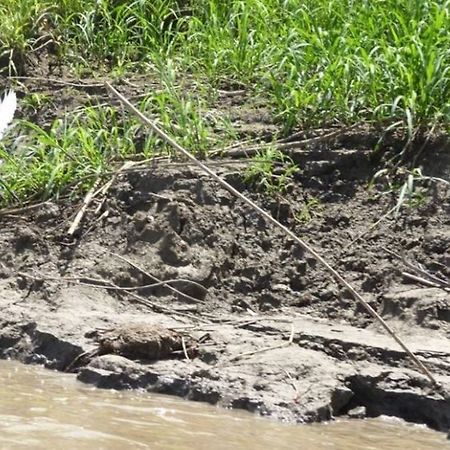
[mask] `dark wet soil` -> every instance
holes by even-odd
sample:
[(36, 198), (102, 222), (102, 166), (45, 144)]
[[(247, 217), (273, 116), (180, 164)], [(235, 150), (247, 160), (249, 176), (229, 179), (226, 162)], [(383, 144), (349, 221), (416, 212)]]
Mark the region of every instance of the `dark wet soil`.
[[(371, 160), (373, 137), (360, 131), (344, 133), (332, 142), (290, 152), (300, 168), (286, 194), (270, 197), (245, 186), (242, 175), (250, 161), (224, 159), (211, 162), (213, 169), (234, 187), (247, 194), (321, 253), (363, 296), (381, 314), (433, 373), (444, 389), (438, 392), (390, 337), (386, 335), (358, 303), (313, 258), (199, 170), (185, 162), (161, 160), (149, 167), (120, 175), (105, 196), (91, 203), (75, 236), (68, 236), (68, 230), (81, 203), (47, 203), (29, 211), (2, 213), (0, 239), (0, 356), (63, 370), (71, 367), (82, 381), (106, 388), (139, 388), (251, 411), (284, 420), (303, 422), (326, 420), (345, 414), (355, 417), (393, 415), (442, 430), (450, 429), (450, 300), (448, 288), (413, 277), (409, 264), (441, 279), (450, 279), (450, 205), (448, 184), (437, 179), (417, 181), (417, 202), (373, 226), (398, 201), (398, 190), (388, 194), (385, 181), (369, 190), (368, 183), (379, 167)], [(98, 334), (105, 330), (154, 326), (172, 330), (199, 344), (194, 358), (186, 351), (167, 359), (136, 359), (117, 354), (99, 355), (85, 362), (79, 355), (98, 349)], [(450, 179), (450, 153), (436, 146), (421, 161), (424, 175)], [(264, 125), (262, 109), (243, 132), (267, 130), (273, 134), (273, 124)], [(406, 180), (400, 169), (390, 185)]]
[[(160, 162), (153, 169), (122, 175), (109, 192), (99, 212), (97, 201), (90, 207), (76, 239), (68, 239), (67, 232), (78, 206), (48, 203), (30, 212), (2, 219), (0, 300), (2, 307), (0, 346), (2, 356), (64, 370), (81, 353), (94, 350), (98, 344), (93, 337), (97, 330), (149, 324), (167, 327), (202, 341), (195, 359), (133, 360), (117, 355), (104, 355), (93, 359), (87, 366), (76, 367), (79, 379), (102, 387), (141, 388), (249, 410), (291, 421), (325, 420), (363, 406), (366, 415), (393, 414), (441, 429), (450, 428), (450, 406), (445, 395), (437, 393), (400, 349), (378, 327), (353, 299), (307, 254), (195, 168)], [(355, 163), (350, 165), (330, 151), (330, 161), (321, 160), (321, 174), (316, 172), (312, 154), (290, 193), (280, 202), (245, 190), (236, 164), (223, 164), (215, 170), (236, 187), (248, 193), (308, 241), (362, 293), (367, 301), (385, 317), (445, 386), (449, 387), (450, 347), (450, 305), (448, 292), (440, 288), (421, 285), (401, 275), (408, 268), (384, 249), (394, 251), (436, 275), (449, 277), (450, 237), (449, 201), (445, 188), (419, 208), (405, 210), (397, 220), (386, 219), (354, 245), (349, 244), (382, 215), (389, 203), (383, 197), (372, 199), (365, 180), (355, 175), (368, 169), (365, 152), (354, 152)], [(296, 223), (290, 211), (313, 195), (321, 204), (308, 223)], [(154, 279), (171, 280), (178, 293), (163, 285), (141, 289), (137, 287), (156, 283)], [(97, 280), (120, 287), (136, 287), (135, 291), (99, 288)]]

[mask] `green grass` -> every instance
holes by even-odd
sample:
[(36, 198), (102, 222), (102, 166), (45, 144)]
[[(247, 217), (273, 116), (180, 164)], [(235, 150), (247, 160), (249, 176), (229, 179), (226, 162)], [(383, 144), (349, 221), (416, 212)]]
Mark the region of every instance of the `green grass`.
[[(159, 154), (170, 155), (172, 151), (163, 141), (142, 129), (140, 122), (119, 108), (93, 105), (85, 107), (63, 119), (56, 119), (48, 129), (40, 127), (26, 120), (18, 121), (13, 128), (0, 143), (0, 183), (1, 202), (5, 205), (15, 201), (41, 200), (68, 194), (68, 186), (72, 195), (76, 195), (88, 188), (98, 176), (107, 173), (122, 160), (132, 157), (150, 158)], [(218, 145), (209, 124), (202, 120), (200, 113), (201, 101), (195, 97), (187, 94), (181, 95), (173, 84), (175, 74), (169, 65), (160, 75), (164, 87), (162, 91), (150, 94), (140, 101), (140, 109), (151, 116), (157, 113), (160, 125), (185, 146), (199, 157), (204, 157), (208, 147)], [(47, 97), (31, 95), (24, 98), (23, 104), (35, 111), (42, 102), (49, 102)]]
[(251, 163), (246, 170), (244, 174), (244, 180), (247, 184), (252, 185), (259, 191), (272, 196), (285, 193), (289, 186), (293, 181), (293, 176), (300, 168), (288, 157), (279, 150), (270, 147), (265, 150), (261, 151), (253, 158)]
[(153, 65), (170, 57), (184, 70), (207, 76), (212, 81), (228, 78), (238, 79), (268, 93), (276, 106), (278, 116), (288, 129), (296, 125), (338, 120), (349, 122), (363, 119), (402, 118), (414, 124), (448, 118), (450, 85), (450, 2), (385, 0), (376, 2), (343, 0), (320, 1), (268, 0), (229, 1), (215, 0), (176, 1), (172, 0), (98, 1), (0, 0), (1, 23), (0, 28), (0, 53), (25, 55), (49, 36), (57, 43), (60, 54), (74, 64), (104, 63), (113, 70), (143, 70), (147, 64)]
[[(209, 104), (209, 89), (201, 95), (186, 94), (179, 82), (185, 75), (208, 88), (232, 81), (238, 81), (265, 99), (284, 133), (296, 128), (305, 128), (330, 123), (350, 124), (362, 121), (402, 126), (411, 136), (415, 129), (436, 126), (447, 130), (450, 113), (450, 1), (281, 0), (109, 0), (0, 0), (0, 68), (6, 74), (22, 70), (31, 57), (46, 47), (77, 74), (121, 76), (125, 74), (158, 74), (166, 91), (152, 97), (142, 104), (159, 116), (162, 124), (186, 145), (204, 156), (214, 142), (212, 127), (203, 114)], [(72, 166), (63, 153), (56, 156), (58, 145), (46, 143), (46, 147), (68, 173), (54, 178), (50, 184), (42, 182), (47, 195), (76, 175), (66, 168)], [(40, 148), (44, 131), (33, 129), (30, 134), (25, 154), (45, 159)], [(55, 125), (58, 140), (71, 140), (70, 133), (76, 134), (78, 118), (74, 117), (64, 125)], [(83, 127), (86, 141), (97, 141), (99, 134), (114, 132), (100, 128), (109, 122), (101, 121), (89, 128)], [(109, 160), (107, 143), (98, 149), (102, 163), (88, 164), (89, 170), (100, 170)], [(131, 136), (137, 131), (121, 130), (128, 149), (119, 146), (118, 153), (135, 151)], [(41, 191), (35, 187), (20, 187), (21, 198)], [(11, 164), (7, 169), (8, 184), (14, 185)], [(44, 170), (40, 176), (43, 180), (50, 175)], [(39, 103), (38, 97), (28, 101)], [(92, 155), (86, 150), (89, 162)]]

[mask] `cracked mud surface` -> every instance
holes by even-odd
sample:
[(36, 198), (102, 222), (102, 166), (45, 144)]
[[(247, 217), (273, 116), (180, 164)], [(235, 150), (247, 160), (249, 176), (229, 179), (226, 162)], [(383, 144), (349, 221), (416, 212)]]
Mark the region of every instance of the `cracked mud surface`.
[[(242, 408), (282, 420), (304, 422), (325, 420), (363, 408), (358, 416), (394, 415), (442, 430), (450, 429), (450, 401), (448, 395), (436, 391), (389, 336), (385, 335), (369, 315), (307, 254), (192, 166), (161, 163), (150, 170), (123, 175), (110, 191), (99, 215), (92, 204), (77, 240), (67, 240), (67, 232), (78, 206), (48, 203), (35, 210), (12, 217), (1, 217), (0, 250), (0, 351), (2, 356), (63, 370), (81, 354), (96, 349), (93, 335), (98, 330), (142, 324), (162, 326), (201, 340), (196, 359), (180, 357), (155, 361), (133, 360), (117, 355), (101, 355), (76, 368), (78, 379), (105, 388), (140, 388), (230, 407)], [(450, 275), (450, 205), (447, 187), (431, 183), (423, 185), (427, 200), (418, 207), (404, 210), (396, 220), (386, 219), (356, 243), (351, 242), (385, 213), (393, 199), (367, 191), (368, 176), (376, 170), (368, 163), (367, 152), (339, 148), (334, 151), (294, 155), (301, 168), (291, 192), (278, 202), (252, 192), (251, 196), (320, 252), (364, 297), (385, 318), (450, 393), (450, 294), (441, 288), (426, 286), (402, 275), (408, 268), (384, 249), (403, 254), (410, 263), (419, 264), (432, 273), (448, 279)], [(132, 291), (97, 288), (91, 279), (101, 279), (120, 287), (137, 287), (155, 283), (154, 277), (172, 281), (179, 294), (162, 285)], [(309, 196), (319, 199), (320, 207), (308, 223), (294, 222), (293, 213)], [(247, 192), (238, 173), (245, 163), (224, 164), (214, 169), (238, 189)], [(430, 166), (437, 177), (450, 174), (448, 154), (441, 154), (439, 167)], [(144, 274), (120, 255), (148, 273)]]

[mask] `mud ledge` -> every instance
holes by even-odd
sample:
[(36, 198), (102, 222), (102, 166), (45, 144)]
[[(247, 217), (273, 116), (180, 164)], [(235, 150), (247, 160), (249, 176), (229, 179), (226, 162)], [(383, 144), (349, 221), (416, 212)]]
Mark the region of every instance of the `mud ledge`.
[[(0, 322), (0, 356), (64, 371), (77, 356), (94, 348), (93, 331), (121, 325), (159, 324), (206, 340), (199, 347), (199, 356), (191, 361), (182, 358), (153, 361), (135, 361), (116, 355), (102, 355), (76, 370), (78, 379), (102, 388), (133, 389), (137, 388), (252, 411), (289, 422), (323, 421), (345, 414), (355, 417), (393, 415), (444, 431), (450, 430), (450, 342), (450, 295), (439, 289), (410, 284), (402, 276), (401, 263), (382, 251), (383, 246), (404, 253), (408, 258), (441, 276), (449, 277), (450, 247), (449, 195), (432, 185), (423, 187), (429, 195), (423, 207), (406, 211), (397, 221), (386, 220), (357, 245), (348, 245), (387, 209), (385, 196), (374, 200), (365, 186), (371, 170), (366, 153), (353, 151), (351, 163), (331, 152), (327, 160), (306, 157), (295, 187), (281, 203), (261, 197), (259, 201), (316, 247), (377, 308), (428, 366), (445, 389), (438, 393), (388, 337), (384, 335), (344, 290), (340, 290), (311, 258), (273, 229), (268, 228), (257, 216), (193, 168), (164, 166), (124, 176), (109, 193), (103, 207), (102, 221), (91, 210), (76, 241), (67, 241), (66, 233), (77, 206), (49, 203), (25, 215), (1, 218), (0, 251), (0, 303), (4, 314)], [(145, 305), (123, 291), (105, 290), (72, 282), (66, 278), (102, 278), (120, 286), (137, 287), (153, 281), (139, 270), (114, 255), (122, 255), (158, 279), (188, 279), (205, 286), (207, 293), (188, 282), (177, 283), (177, 289), (199, 301), (194, 303), (162, 286), (137, 291), (142, 299), (153, 302)], [(307, 195), (320, 199), (321, 209), (308, 224), (296, 224), (290, 210)], [(236, 163), (218, 170), (239, 189), (244, 190)], [(448, 170), (448, 164), (439, 164), (439, 170)]]

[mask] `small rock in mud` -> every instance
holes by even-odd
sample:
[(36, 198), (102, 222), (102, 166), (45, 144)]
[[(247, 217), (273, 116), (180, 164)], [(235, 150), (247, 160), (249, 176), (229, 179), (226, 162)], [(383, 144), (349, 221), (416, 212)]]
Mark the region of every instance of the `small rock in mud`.
[(360, 406), (355, 408), (354, 408), (347, 413), (348, 417), (354, 419), (362, 419), (366, 417), (366, 409), (364, 406)]
[(44, 204), (38, 209), (34, 212), (34, 217), (37, 223), (43, 223), (47, 222), (52, 219), (59, 218), (61, 215), (61, 210), (60, 206), (55, 203), (49, 202)]

